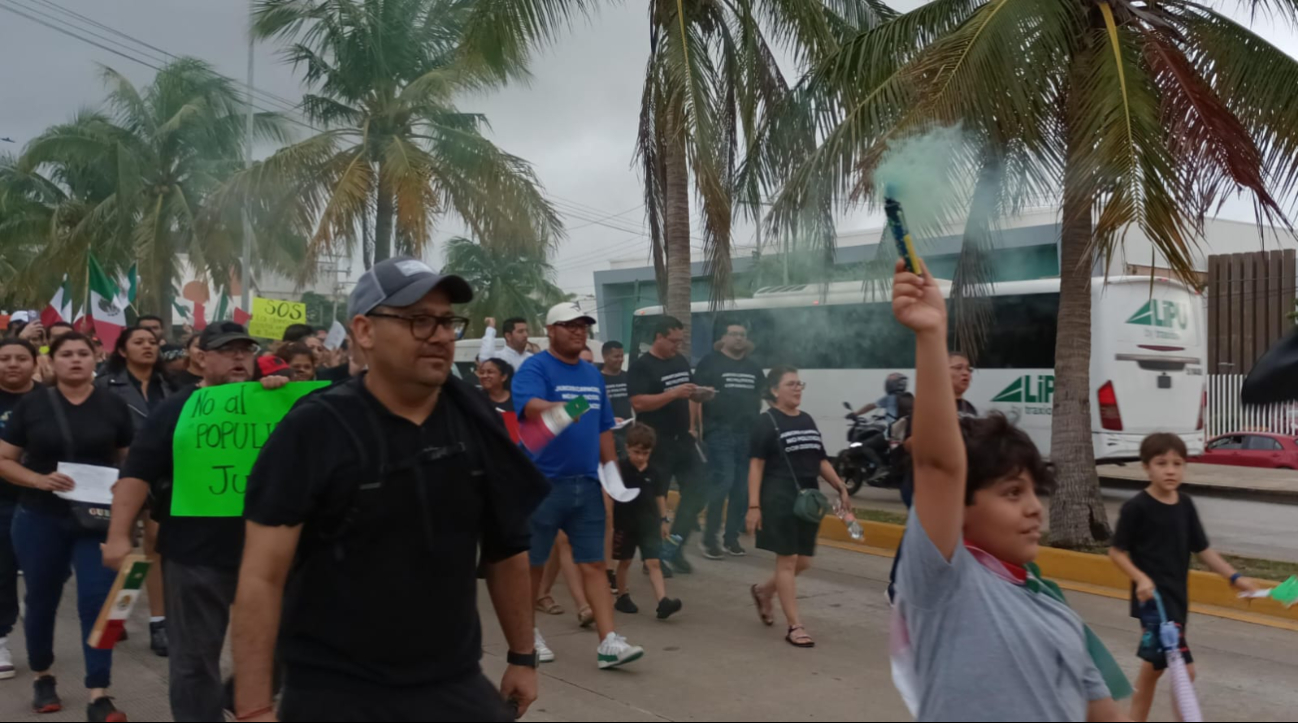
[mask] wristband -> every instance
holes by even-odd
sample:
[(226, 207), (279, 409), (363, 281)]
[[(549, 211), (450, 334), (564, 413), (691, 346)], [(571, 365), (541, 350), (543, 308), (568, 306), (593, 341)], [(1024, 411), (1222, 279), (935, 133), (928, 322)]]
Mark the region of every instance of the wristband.
[(750, 510), (760, 510), (760, 505), (751, 505), (747, 508)]
[(1238, 580), (1243, 577), (1242, 573), (1236, 572), (1230, 576), (1229, 580), (1231, 585), (1235, 586)]
[(236, 721), (245, 721), (265, 715), (265, 714), (274, 712), (275, 708), (273, 704), (236, 716)]

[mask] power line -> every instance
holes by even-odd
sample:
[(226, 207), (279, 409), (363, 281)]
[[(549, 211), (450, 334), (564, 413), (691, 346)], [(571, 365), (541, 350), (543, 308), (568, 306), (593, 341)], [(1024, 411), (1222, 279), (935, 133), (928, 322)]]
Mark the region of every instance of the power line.
[[(25, 0), (29, 2), (39, 2), (63, 14), (115, 35), (126, 39), (137, 45), (152, 51), (160, 57), (153, 57), (158, 62), (181, 59), (180, 56), (116, 29), (101, 22), (65, 7), (52, 0)], [(252, 91), (263, 97), (263, 102), (276, 103), (295, 113), (299, 103), (253, 86)], [(144, 52), (125, 45), (83, 28), (77, 28), (78, 30), (147, 56)], [(62, 21), (37, 9), (29, 7), (24, 8), (34, 12), (40, 12), (46, 17), (58, 22)], [(240, 82), (233, 78), (220, 74), (225, 78), (234, 82)]]
[(645, 204), (641, 203), (626, 210), (618, 213), (609, 215), (595, 221), (591, 221), (585, 224), (566, 229), (569, 231), (575, 230), (587, 227), (592, 225), (596, 225), (601, 222), (613, 219), (644, 207)]
[(588, 212), (572, 207), (551, 198), (551, 202), (560, 211), (579, 220), (587, 222), (586, 226), (597, 225), (628, 233), (639, 233), (643, 234), (645, 230), (643, 226), (634, 226), (627, 222), (613, 223), (608, 220), (614, 216), (606, 216), (602, 218), (592, 215)]
[[(113, 48), (81, 35), (67, 28), (56, 25), (29, 14), (23, 10), (40, 12), (26, 6), (16, 6), (12, 0), (0, 0), (0, 10), (4, 10), (55, 31), (83, 42), (120, 57), (160, 72), (164, 69), (150, 61)], [(255, 103), (248, 104), (257, 111), (279, 115), (289, 122), (309, 129), (322, 134), (324, 130), (285, 114), (276, 109), (271, 109), (260, 106)], [(81, 28), (75, 28), (81, 32), (91, 32)], [(230, 78), (218, 73), (221, 77)]]

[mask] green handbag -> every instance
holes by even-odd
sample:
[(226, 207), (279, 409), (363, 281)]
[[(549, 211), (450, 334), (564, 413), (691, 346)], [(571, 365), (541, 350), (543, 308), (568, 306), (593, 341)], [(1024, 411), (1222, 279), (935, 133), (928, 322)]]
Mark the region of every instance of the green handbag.
[(795, 517), (806, 522), (818, 524), (832, 509), (827, 497), (817, 488), (802, 488), (797, 481), (797, 476), (785, 449), (780, 440), (780, 430), (774, 417), (769, 410), (765, 413), (772, 423), (776, 433), (776, 442), (787, 465), (794, 485), (797, 490), (793, 510)]

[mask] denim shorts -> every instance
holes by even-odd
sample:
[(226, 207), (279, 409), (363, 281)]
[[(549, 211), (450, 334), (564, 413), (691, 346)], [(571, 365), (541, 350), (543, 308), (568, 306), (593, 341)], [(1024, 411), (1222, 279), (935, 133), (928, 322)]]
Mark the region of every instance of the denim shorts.
[(606, 515), (601, 484), (596, 477), (566, 477), (551, 479), (552, 488), (550, 493), (533, 514), (531, 520), (531, 548), (529, 554), (531, 565), (537, 568), (547, 563), (559, 529), (565, 532), (572, 546), (574, 560), (577, 564), (604, 562), (604, 547)]

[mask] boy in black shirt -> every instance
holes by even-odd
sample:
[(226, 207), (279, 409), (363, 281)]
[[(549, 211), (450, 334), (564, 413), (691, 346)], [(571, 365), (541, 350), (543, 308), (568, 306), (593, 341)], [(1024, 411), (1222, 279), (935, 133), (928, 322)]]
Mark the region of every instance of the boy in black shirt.
[(1109, 554), (1120, 569), (1132, 579), (1131, 616), (1142, 620), (1144, 631), (1137, 655), (1143, 662), (1132, 701), (1131, 718), (1136, 721), (1146, 721), (1157, 684), (1167, 663), (1157, 634), (1160, 620), (1155, 594), (1160, 598), (1167, 618), (1181, 628), (1180, 648), (1192, 680), (1195, 675), (1193, 661), (1184, 633), (1188, 614), (1188, 579), (1190, 554), (1195, 553), (1204, 564), (1242, 590), (1257, 590), (1257, 583), (1244, 577), (1211, 548), (1192, 500), (1180, 490), (1188, 450), (1180, 437), (1167, 433), (1157, 433), (1146, 437), (1141, 446), (1142, 464), (1150, 480), (1149, 487), (1124, 503)]
[(647, 568), (658, 604), (657, 619), (666, 619), (682, 608), (681, 600), (666, 597), (664, 578), (660, 562), (661, 540), (669, 534), (669, 519), (667, 515), (666, 486), (654, 482), (654, 475), (649, 469), (649, 460), (656, 442), (656, 435), (653, 429), (643, 424), (633, 424), (628, 430), (627, 439), (628, 458), (620, 462), (620, 471), (626, 487), (640, 489), (641, 493), (630, 503), (615, 502), (613, 517), (614, 530), (613, 547), (613, 559), (618, 561), (616, 576), (618, 594), (615, 608), (620, 612), (634, 614), (639, 611), (628, 594), (628, 572), (638, 546)]

